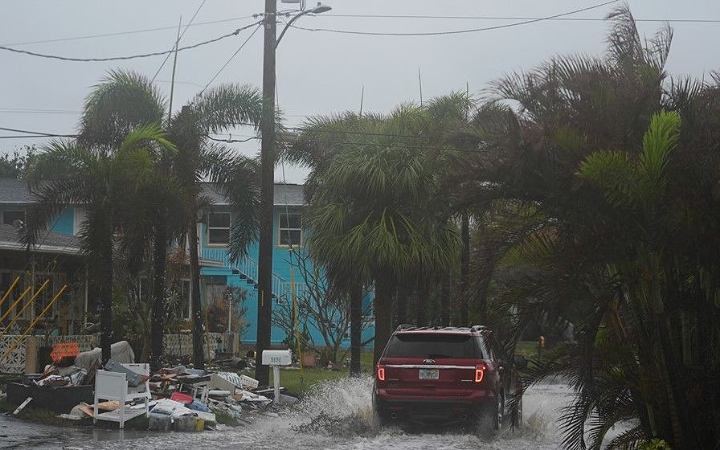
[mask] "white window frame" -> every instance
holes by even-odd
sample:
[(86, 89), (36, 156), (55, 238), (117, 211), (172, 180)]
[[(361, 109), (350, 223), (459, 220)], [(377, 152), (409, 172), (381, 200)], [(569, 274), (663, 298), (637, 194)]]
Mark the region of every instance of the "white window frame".
[[(206, 229), (207, 239), (207, 243), (208, 247), (225, 247), (229, 245), (230, 239), (230, 232), (232, 224), (232, 217), (230, 212), (222, 211), (218, 211), (216, 212), (209, 212), (208, 217)], [(224, 243), (211, 243), (210, 238), (211, 230), (227, 230), (228, 234), (228, 241)], [(229, 216), (229, 223), (227, 227), (219, 227), (210, 225), (210, 215), (217, 215), (221, 214)]]
[[(286, 212), (280, 212), (278, 218), (278, 234), (277, 239), (278, 247), (293, 248), (301, 248), (303, 244), (302, 216), (302, 214), (300, 211), (288, 211)], [(300, 235), (300, 240), (297, 245), (293, 244), (283, 244), (281, 237), (283, 231), (299, 231)], [(290, 216), (295, 215), (299, 216), (300, 225), (298, 228), (290, 227), (289, 224), (289, 217), (287, 221), (288, 225), (286, 228), (282, 226), (282, 215)]]

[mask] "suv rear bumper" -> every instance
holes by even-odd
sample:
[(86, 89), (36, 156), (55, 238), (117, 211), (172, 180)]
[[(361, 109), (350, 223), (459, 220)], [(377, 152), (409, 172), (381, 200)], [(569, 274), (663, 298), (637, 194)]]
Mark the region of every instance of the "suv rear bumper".
[(396, 389), (384, 389), (380, 388), (373, 391), (373, 398), (375, 410), (385, 419), (414, 419), (418, 420), (429, 419), (441, 419), (445, 421), (464, 420), (474, 416), (487, 406), (496, 404), (494, 393), (484, 390), (478, 390), (466, 391), (464, 395), (438, 396), (429, 396), (407, 395), (398, 394)]

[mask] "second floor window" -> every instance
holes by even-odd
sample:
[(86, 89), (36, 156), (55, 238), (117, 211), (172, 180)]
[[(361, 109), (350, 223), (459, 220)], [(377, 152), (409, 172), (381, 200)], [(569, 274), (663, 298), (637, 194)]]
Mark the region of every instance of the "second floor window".
[(280, 221), (279, 228), (279, 245), (286, 246), (298, 247), (302, 245), (301, 213), (280, 213), (279, 217)]
[(228, 245), (230, 238), (230, 232), (231, 216), (229, 212), (217, 212), (213, 213), (210, 213), (208, 217), (208, 245)]

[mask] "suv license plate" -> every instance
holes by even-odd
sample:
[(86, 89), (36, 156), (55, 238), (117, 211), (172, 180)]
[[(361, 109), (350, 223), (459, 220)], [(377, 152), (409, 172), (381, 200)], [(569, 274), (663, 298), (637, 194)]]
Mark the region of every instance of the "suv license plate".
[(422, 380), (438, 380), (439, 378), (439, 369), (419, 369), (419, 379)]

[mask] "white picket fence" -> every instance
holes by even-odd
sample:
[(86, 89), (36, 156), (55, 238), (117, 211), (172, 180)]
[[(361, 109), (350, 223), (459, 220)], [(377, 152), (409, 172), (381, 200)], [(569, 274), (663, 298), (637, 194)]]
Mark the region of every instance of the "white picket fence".
[[(28, 336), (5, 335), (0, 337), (0, 373), (21, 373), (25, 372)], [(214, 359), (217, 351), (228, 352), (238, 352), (236, 334), (224, 333), (207, 333), (203, 341), (206, 359)], [(69, 335), (65, 336), (33, 336), (42, 346), (51, 346), (58, 343), (71, 342), (78, 342), (80, 351), (86, 351), (99, 346), (99, 335)], [(164, 338), (164, 345), (165, 355), (173, 357), (192, 356), (192, 334), (166, 334)]]

